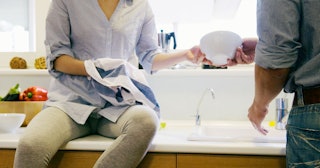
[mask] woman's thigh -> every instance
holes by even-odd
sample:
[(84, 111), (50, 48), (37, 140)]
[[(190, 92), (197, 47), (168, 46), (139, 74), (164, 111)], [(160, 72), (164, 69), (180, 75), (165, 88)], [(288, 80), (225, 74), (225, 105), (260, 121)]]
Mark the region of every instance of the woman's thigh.
[(104, 118), (100, 118), (99, 122), (97, 126), (97, 133), (107, 137), (114, 138), (118, 137), (119, 136), (124, 133), (128, 133), (128, 130), (133, 130), (133, 132), (140, 127), (151, 127), (153, 128), (158, 126), (158, 118), (156, 114), (153, 110), (148, 107), (140, 105), (130, 107), (126, 112), (124, 112), (116, 122), (112, 122)]
[(25, 137), (34, 137), (38, 139), (45, 139), (48, 141), (57, 141), (57, 140), (63, 143), (65, 143), (69, 141), (78, 137), (83, 136), (89, 133), (91, 128), (86, 125), (87, 124), (83, 125), (78, 124), (73, 120), (64, 112), (58, 108), (52, 107), (48, 107), (42, 111), (37, 115), (32, 120), (25, 131), (24, 136)]

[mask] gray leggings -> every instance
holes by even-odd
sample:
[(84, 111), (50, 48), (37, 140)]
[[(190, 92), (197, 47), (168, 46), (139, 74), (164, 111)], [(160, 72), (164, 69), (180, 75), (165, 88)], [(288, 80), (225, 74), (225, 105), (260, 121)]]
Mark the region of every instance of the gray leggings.
[(158, 120), (157, 116), (153, 110), (145, 106), (138, 105), (129, 108), (118, 120), (116, 124), (104, 118), (97, 119), (91, 118), (83, 125), (78, 124), (62, 111), (57, 108), (51, 107), (45, 109), (36, 116), (30, 123), (21, 137), (17, 149), (15, 157), (14, 166), (16, 168), (43, 168), (47, 167), (50, 161), (60, 147), (71, 140), (91, 134), (98, 134), (107, 137), (116, 138), (112, 145), (107, 148), (99, 158), (93, 167), (100, 168), (100, 167), (109, 168), (127, 168), (136, 167), (144, 157), (158, 128)]

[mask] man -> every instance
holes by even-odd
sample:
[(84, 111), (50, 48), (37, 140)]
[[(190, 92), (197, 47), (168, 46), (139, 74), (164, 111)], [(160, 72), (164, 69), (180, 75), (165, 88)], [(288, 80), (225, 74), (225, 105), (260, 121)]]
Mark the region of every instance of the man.
[(293, 107), (290, 113), (287, 125), (287, 144), (286, 149), (287, 163), (287, 167), (320, 167), (320, 66), (320, 19), (319, 15), (320, 5), (320, 0), (257, 0), (257, 27), (259, 40), (255, 52), (255, 94), (253, 102), (249, 109), (248, 118), (256, 129), (263, 134), (267, 134), (268, 131), (261, 126), (261, 124), (268, 112), (268, 104), (280, 93), (282, 89), (286, 92), (295, 93)]

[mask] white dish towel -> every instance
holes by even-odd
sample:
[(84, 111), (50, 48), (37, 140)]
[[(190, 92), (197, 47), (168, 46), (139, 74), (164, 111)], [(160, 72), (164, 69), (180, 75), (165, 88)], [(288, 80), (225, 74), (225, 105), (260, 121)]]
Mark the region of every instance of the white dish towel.
[(85, 60), (85, 67), (87, 72), (93, 80), (93, 85), (98, 91), (100, 96), (109, 102), (114, 106), (118, 106), (140, 104), (146, 105), (153, 109), (159, 113), (160, 109), (153, 92), (150, 87), (142, 71), (128, 62), (120, 59), (101, 58), (96, 60)]

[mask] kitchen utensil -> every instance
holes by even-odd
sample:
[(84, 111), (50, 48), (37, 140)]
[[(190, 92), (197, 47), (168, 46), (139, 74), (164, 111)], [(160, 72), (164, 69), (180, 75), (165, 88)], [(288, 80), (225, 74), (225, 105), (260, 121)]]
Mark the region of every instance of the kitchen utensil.
[(15, 132), (22, 124), (26, 116), (25, 114), (17, 113), (1, 113), (0, 116), (0, 133), (8, 133)]
[(158, 33), (158, 44), (162, 49), (164, 52), (168, 52), (170, 50), (171, 40), (172, 38), (173, 40), (173, 45), (172, 49), (176, 49), (177, 43), (176, 45), (176, 40), (175, 33), (173, 32), (168, 33), (164, 33), (162, 29), (160, 33)]

